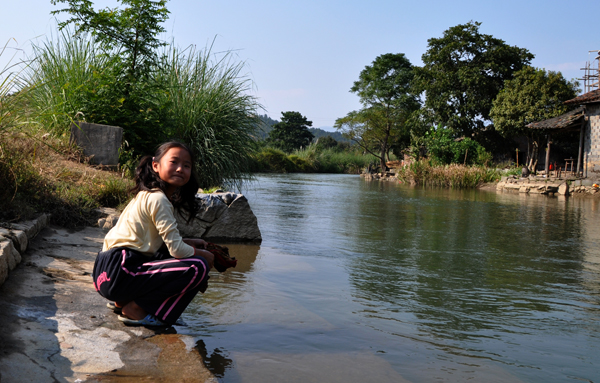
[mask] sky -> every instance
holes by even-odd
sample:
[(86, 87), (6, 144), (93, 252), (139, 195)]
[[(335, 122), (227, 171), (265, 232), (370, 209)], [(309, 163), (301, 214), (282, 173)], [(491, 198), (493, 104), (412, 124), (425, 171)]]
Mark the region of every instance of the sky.
[[(283, 111), (297, 111), (313, 122), (313, 126), (332, 131), (335, 120), (361, 107), (358, 96), (349, 91), (361, 71), (378, 56), (387, 53), (404, 53), (413, 65), (422, 66), (421, 56), (428, 50), (428, 39), (441, 37), (447, 28), (472, 21), (481, 22), (480, 32), (503, 40), (510, 45), (528, 49), (534, 55), (533, 66), (560, 72), (569, 80), (582, 77), (586, 61), (593, 62), (597, 54), (588, 51), (600, 50), (600, 34), (594, 26), (598, 7), (597, 1), (512, 0), (494, 1), (486, 0), (422, 1), (386, 0), (309, 0), (297, 1), (263, 0), (259, 1), (245, 0), (206, 1), (196, 0), (168, 0), (167, 7), (171, 13), (165, 25), (167, 31), (163, 37), (181, 47), (194, 45), (201, 50), (212, 44), (212, 53), (232, 52), (234, 59), (245, 64), (244, 71), (253, 83), (252, 93), (264, 108), (260, 113), (279, 120)], [(52, 16), (50, 12), (61, 7), (50, 4), (50, 0), (0, 0), (1, 19), (0, 28), (0, 47), (9, 44), (0, 58), (0, 72), (14, 53), (13, 62), (30, 53), (32, 42), (40, 42), (56, 33), (56, 20), (66, 20), (67, 14)], [(119, 4), (116, 0), (95, 0), (96, 8), (113, 7)]]

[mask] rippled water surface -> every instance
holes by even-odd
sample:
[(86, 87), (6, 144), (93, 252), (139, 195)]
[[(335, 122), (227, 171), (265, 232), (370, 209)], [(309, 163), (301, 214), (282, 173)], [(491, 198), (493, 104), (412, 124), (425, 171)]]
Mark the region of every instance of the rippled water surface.
[(240, 260), (237, 268), (222, 274), (212, 273), (207, 294), (199, 295), (183, 316), (189, 326), (176, 329), (195, 338), (210, 370), (223, 382), (485, 382), (600, 382), (600, 200), (579, 198), (570, 199), (489, 192), (414, 188), (389, 182), (366, 182), (356, 175), (264, 175), (243, 191), (258, 219), (263, 238), (261, 246), (231, 245), (231, 252)]

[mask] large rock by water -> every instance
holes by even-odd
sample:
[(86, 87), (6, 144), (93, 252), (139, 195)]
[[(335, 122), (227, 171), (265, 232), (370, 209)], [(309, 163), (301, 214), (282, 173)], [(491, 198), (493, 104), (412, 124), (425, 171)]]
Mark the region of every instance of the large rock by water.
[(228, 192), (226, 193), (219, 193), (207, 194), (199, 193), (195, 196), (200, 208), (196, 218), (189, 225), (183, 217), (177, 216), (179, 229), (183, 237), (202, 238), (215, 241), (234, 242), (260, 242), (262, 239), (256, 217), (252, 211), (245, 195)]

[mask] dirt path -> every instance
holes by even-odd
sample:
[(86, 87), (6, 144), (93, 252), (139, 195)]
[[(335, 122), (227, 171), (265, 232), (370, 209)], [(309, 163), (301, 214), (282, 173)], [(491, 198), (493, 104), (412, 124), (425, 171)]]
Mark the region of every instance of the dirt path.
[(136, 382), (217, 382), (216, 378), (205, 368), (197, 347), (192, 338), (176, 334), (177, 327), (158, 331), (140, 327), (127, 327), (117, 320), (117, 315), (105, 307), (107, 301), (95, 292), (90, 275), (96, 254), (101, 245), (104, 234), (100, 228), (89, 228), (76, 232), (53, 227), (44, 229), (30, 244), (19, 265), (0, 288), (0, 382)]

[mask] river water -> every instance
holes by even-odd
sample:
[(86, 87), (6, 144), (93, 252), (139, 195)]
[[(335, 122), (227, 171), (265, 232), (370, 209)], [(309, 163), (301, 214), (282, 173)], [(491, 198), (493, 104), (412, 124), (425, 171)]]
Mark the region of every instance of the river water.
[(591, 198), (569, 198), (411, 187), (390, 182), (368, 182), (354, 175), (295, 174), (291, 175), (262, 175), (244, 191), (257, 218), (263, 237), (262, 245), (231, 245), (231, 251), (239, 260), (239, 266), (222, 274), (212, 272), (207, 293), (197, 297), (182, 318), (189, 324), (176, 330), (194, 337), (206, 363), (221, 382), (569, 382), (600, 382), (600, 200)]

